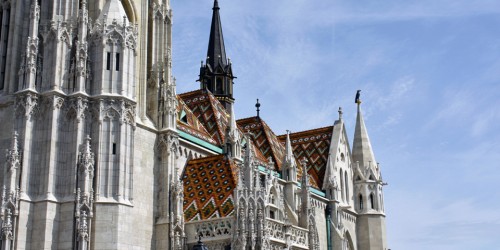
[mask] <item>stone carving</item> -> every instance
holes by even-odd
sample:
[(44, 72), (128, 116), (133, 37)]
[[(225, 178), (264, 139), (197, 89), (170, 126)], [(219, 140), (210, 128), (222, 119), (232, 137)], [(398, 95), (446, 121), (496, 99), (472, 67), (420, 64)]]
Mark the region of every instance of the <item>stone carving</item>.
[(18, 95), (16, 99), (16, 103), (15, 108), (16, 112), (16, 116), (23, 115), (29, 120), (33, 117), (32, 116), (38, 113), (38, 95), (33, 93), (24, 93), (19, 95)]
[(223, 218), (219, 219), (215, 219), (213, 220), (200, 222), (195, 225), (196, 231), (196, 235), (201, 235), (202, 238), (223, 238), (231, 236), (233, 226), (233, 222), (231, 218)]
[(74, 113), (74, 115), (78, 123), (85, 119), (87, 111), (88, 111), (88, 99), (83, 97), (78, 96), (80, 97), (73, 98), (69, 100), (69, 104), (67, 106), (67, 111), (68, 115), (72, 113)]
[(7, 170), (6, 173), (2, 194), (0, 217), (2, 221), (1, 237), (2, 241), (2, 249), (10, 249), (14, 238), (15, 229), (14, 225), (18, 215), (19, 189), (18, 185), (19, 181), (19, 173), (21, 165), (21, 154), (19, 149), (17, 132), (14, 132), (13, 138), (10, 149), (8, 150), (6, 156), (7, 160), (5, 168)]
[(100, 99), (94, 103), (94, 107), (92, 110), (94, 118), (101, 123), (105, 119), (112, 119), (110, 120), (118, 119), (123, 125), (123, 123), (131, 125), (135, 128), (136, 124), (135, 120), (136, 114), (136, 104), (130, 101), (123, 99), (119, 100), (113, 99)]
[(78, 158), (78, 176), (79, 182), (75, 201), (76, 205), (75, 208), (76, 232), (75, 232), (78, 243), (79, 249), (85, 250), (89, 248), (90, 239), (89, 235), (91, 228), (91, 220), (93, 216), (93, 192), (92, 188), (93, 184), (94, 168), (95, 161), (94, 154), (91, 149), (90, 140), (91, 140), (89, 136), (87, 136), (84, 142), (81, 146)]
[(119, 44), (135, 51), (137, 44), (138, 30), (137, 26), (133, 26), (128, 24), (125, 17), (121, 24), (115, 18), (111, 23), (107, 23), (106, 20), (97, 20), (93, 26), (90, 32), (90, 39), (93, 43), (97, 44), (101, 44), (104, 40), (106, 44), (113, 45)]

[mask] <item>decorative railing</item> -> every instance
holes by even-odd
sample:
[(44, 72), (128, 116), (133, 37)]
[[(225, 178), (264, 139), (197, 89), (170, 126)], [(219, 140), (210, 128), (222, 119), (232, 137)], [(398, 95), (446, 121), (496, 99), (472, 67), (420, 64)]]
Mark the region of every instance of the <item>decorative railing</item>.
[(192, 243), (197, 241), (199, 236), (201, 236), (204, 242), (207, 241), (212, 241), (223, 240), (231, 238), (233, 231), (232, 226), (234, 221), (233, 217), (227, 217), (225, 218), (220, 218), (208, 220), (200, 221), (195, 221), (186, 223), (186, 230), (191, 237), (188, 238), (188, 243)]
[(303, 247), (301, 246), (308, 248), (308, 241), (309, 243), (308, 236), (308, 230), (294, 226), (293, 226), (289, 229), (290, 234), (291, 234), (290, 238), (292, 245), (297, 245), (295, 246)]
[(292, 246), (295, 248), (304, 249), (308, 249), (309, 239), (308, 240), (309, 230), (295, 226), (271, 219), (266, 219), (266, 232), (272, 242), (274, 242)]

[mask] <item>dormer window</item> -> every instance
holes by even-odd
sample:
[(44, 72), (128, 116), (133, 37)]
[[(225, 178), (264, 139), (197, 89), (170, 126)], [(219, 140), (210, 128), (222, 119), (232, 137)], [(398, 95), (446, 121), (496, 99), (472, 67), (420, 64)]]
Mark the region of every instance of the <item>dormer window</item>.
[(187, 124), (188, 123), (187, 116), (186, 112), (183, 110), (182, 109), (180, 116), (180, 121)]

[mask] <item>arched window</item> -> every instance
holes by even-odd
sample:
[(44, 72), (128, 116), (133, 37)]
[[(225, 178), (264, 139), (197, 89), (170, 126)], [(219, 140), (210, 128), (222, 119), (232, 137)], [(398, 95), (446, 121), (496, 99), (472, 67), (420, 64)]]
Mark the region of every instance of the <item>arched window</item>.
[(346, 170), (344, 176), (345, 182), (344, 180), (345, 190), (347, 203), (349, 203), (349, 188), (348, 175)]
[(373, 193), (371, 193), (369, 199), (370, 197), (370, 203), (371, 209), (375, 209), (374, 202), (374, 197)]
[(341, 184), (340, 182), (341, 193), (342, 200), (346, 201), (345, 200), (345, 195), (344, 191), (345, 193), (344, 183), (343, 172), (341, 168), (340, 173), (340, 180)]
[(362, 194), (359, 194), (359, 198), (358, 196), (359, 202), (359, 210), (363, 210), (363, 198)]

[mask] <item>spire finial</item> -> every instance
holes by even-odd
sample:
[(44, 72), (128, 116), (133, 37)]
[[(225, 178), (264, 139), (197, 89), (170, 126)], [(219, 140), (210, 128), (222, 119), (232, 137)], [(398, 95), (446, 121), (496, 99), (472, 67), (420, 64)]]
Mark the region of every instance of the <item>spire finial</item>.
[(341, 106), (340, 108), (339, 106), (338, 114), (339, 112), (339, 120), (342, 120), (343, 111)]
[(218, 4), (218, 0), (214, 0), (214, 5), (213, 10), (217, 10), (220, 9)]
[(261, 104), (259, 103), (259, 99), (257, 99), (257, 101), (255, 105), (257, 113), (257, 117), (260, 118), (260, 110)]
[(357, 91), (355, 99), (355, 103), (359, 105), (358, 106), (361, 104), (360, 95), (361, 90), (357, 90)]

